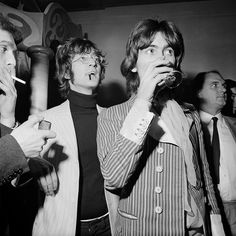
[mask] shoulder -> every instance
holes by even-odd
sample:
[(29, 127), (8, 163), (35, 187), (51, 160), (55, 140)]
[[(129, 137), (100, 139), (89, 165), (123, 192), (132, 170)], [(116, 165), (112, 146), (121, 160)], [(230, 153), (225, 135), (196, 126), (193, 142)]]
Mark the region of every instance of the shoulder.
[(108, 108), (104, 107), (103, 107), (97, 104), (96, 106), (98, 113), (100, 113), (104, 110)]
[(182, 104), (181, 105), (181, 106), (186, 116), (192, 119), (195, 123), (199, 123), (199, 124), (201, 123), (199, 113), (195, 106), (192, 104), (188, 103), (184, 103)]
[(236, 130), (236, 118), (234, 117), (227, 116), (223, 116), (223, 117), (226, 121), (227, 123), (231, 125), (232, 128), (233, 126)]
[(128, 113), (132, 105), (130, 104), (130, 100), (127, 101), (120, 104), (115, 105), (108, 108), (103, 108), (100, 113), (99, 115), (99, 119), (112, 120), (119, 120), (123, 121)]
[(12, 129), (8, 127), (7, 127), (0, 123), (0, 137), (1, 137), (7, 134), (11, 133)]
[(66, 101), (57, 106), (51, 108), (42, 112), (41, 115), (46, 116), (51, 116), (51, 115), (53, 116), (57, 114), (62, 114), (66, 112), (68, 110), (69, 112), (69, 102), (67, 99)]
[(223, 115), (224, 119), (229, 120), (227, 121), (232, 121), (236, 122), (236, 117), (226, 116)]
[(72, 121), (72, 120), (69, 103), (70, 102), (66, 101), (59, 105), (44, 111), (41, 113), (39, 114), (46, 120), (52, 123), (52, 125), (51, 129), (57, 130), (62, 128), (60, 127), (67, 127), (71, 125)]
[(182, 103), (180, 104), (183, 110), (186, 111), (193, 112), (197, 112), (197, 111), (194, 105), (193, 104), (184, 102), (185, 103)]

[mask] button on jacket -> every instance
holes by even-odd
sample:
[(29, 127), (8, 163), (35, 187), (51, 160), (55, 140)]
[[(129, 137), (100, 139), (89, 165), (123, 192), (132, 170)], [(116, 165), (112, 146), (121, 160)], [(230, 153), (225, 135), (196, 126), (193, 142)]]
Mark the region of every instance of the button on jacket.
[[(185, 164), (183, 152), (176, 144), (165, 142), (172, 137), (158, 141), (148, 134), (148, 128), (153, 116), (144, 114), (142, 119), (136, 124), (134, 121), (130, 128), (134, 130), (132, 140), (129, 140), (127, 132), (121, 132), (124, 121), (131, 110), (134, 102), (134, 98), (130, 98), (127, 102), (112, 107), (100, 113), (98, 120), (98, 154), (101, 164), (101, 168), (105, 181), (105, 187), (112, 190), (117, 189), (121, 189), (121, 194), (117, 212), (116, 227), (116, 235), (136, 236), (141, 235), (153, 236), (158, 235), (185, 235), (184, 202), (185, 191), (184, 178)], [(192, 111), (184, 108), (184, 113), (192, 122), (191, 130), (193, 128), (197, 130), (192, 134), (195, 141), (193, 145), (193, 162), (196, 173), (196, 187), (188, 183), (188, 192), (194, 200), (204, 223), (205, 221), (205, 197), (203, 189), (203, 181), (205, 184), (209, 203), (212, 209), (213, 214), (219, 214), (209, 170), (203, 143), (203, 140), (199, 117), (196, 111)], [(204, 174), (204, 180), (202, 177), (200, 171), (200, 164)], [(207, 226), (203, 225), (206, 234)], [(140, 127), (144, 127), (140, 132)]]

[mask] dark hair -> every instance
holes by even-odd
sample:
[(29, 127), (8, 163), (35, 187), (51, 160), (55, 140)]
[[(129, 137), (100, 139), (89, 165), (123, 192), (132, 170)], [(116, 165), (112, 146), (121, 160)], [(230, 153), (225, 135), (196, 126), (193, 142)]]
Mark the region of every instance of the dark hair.
[(96, 56), (100, 58), (101, 74), (101, 80), (104, 79), (105, 75), (105, 69), (106, 63), (105, 58), (101, 51), (97, 48), (95, 44), (89, 40), (85, 39), (77, 38), (70, 38), (63, 44), (59, 46), (58, 46), (56, 54), (56, 78), (58, 79), (59, 83), (59, 88), (61, 95), (63, 98), (67, 98), (70, 86), (69, 85), (69, 81), (67, 77), (68, 76), (72, 77), (73, 76), (71, 68), (71, 63), (73, 59), (76, 54), (87, 54), (93, 52)]
[(226, 84), (226, 89), (227, 99), (226, 104), (223, 108), (221, 112), (222, 112), (223, 115), (230, 116), (236, 116), (233, 113), (233, 103), (232, 96), (233, 92), (231, 90), (232, 88), (236, 88), (236, 81), (229, 79), (227, 79), (225, 80)]
[(197, 74), (193, 80), (192, 84), (193, 96), (193, 103), (197, 109), (200, 105), (200, 100), (198, 96), (198, 94), (202, 89), (206, 78), (208, 74), (212, 73), (217, 74), (222, 78), (223, 78), (219, 71), (215, 70), (210, 70), (212, 71), (201, 72)]
[(0, 12), (0, 29), (8, 32), (12, 35), (16, 43), (20, 43), (18, 42), (22, 41), (22, 35), (20, 31), (11, 23), (7, 17), (4, 17)]
[(176, 26), (171, 22), (163, 20), (162, 21), (151, 19), (146, 19), (141, 21), (135, 26), (128, 39), (126, 46), (126, 54), (124, 59), (121, 65), (121, 71), (122, 75), (126, 78), (127, 82), (127, 91), (129, 95), (136, 92), (140, 82), (138, 74), (131, 71), (135, 66), (138, 58), (138, 51), (144, 49), (150, 46), (154, 39), (157, 32), (161, 32), (165, 38), (170, 47), (172, 47), (174, 51), (176, 59), (176, 69), (181, 70), (180, 66), (184, 53), (184, 44), (182, 35)]

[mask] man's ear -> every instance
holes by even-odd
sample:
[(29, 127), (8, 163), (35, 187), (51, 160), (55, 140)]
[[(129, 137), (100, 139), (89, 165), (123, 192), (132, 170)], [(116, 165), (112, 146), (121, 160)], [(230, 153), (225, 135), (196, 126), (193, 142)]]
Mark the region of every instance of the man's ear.
[(131, 71), (134, 73), (138, 72), (137, 71), (137, 68), (135, 66)]
[(198, 98), (202, 98), (202, 92), (200, 90), (197, 94)]

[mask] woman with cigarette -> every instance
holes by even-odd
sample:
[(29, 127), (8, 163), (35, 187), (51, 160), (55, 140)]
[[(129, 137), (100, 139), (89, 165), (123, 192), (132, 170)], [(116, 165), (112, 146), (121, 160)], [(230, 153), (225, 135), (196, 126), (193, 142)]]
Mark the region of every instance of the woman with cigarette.
[[(39, 210), (34, 225), (33, 232), (33, 236), (39, 236), (68, 235), (72, 236), (79, 235), (111, 235), (110, 229), (108, 209), (105, 196), (104, 185), (103, 179), (101, 173), (97, 153), (96, 135), (97, 127), (97, 116), (100, 108), (97, 104), (96, 97), (96, 90), (104, 77), (105, 69), (105, 59), (100, 50), (90, 41), (77, 38), (72, 38), (59, 47), (56, 54), (57, 76), (60, 86), (61, 95), (67, 100), (58, 106), (43, 112), (43, 116), (52, 123), (52, 130), (57, 131), (57, 138), (52, 142), (48, 142), (41, 155), (53, 163), (57, 171), (59, 183), (55, 193), (50, 185), (47, 185), (47, 179), (42, 177), (41, 181), (42, 185), (48, 193), (43, 204)], [(54, 196), (47, 196), (54, 192)]]

